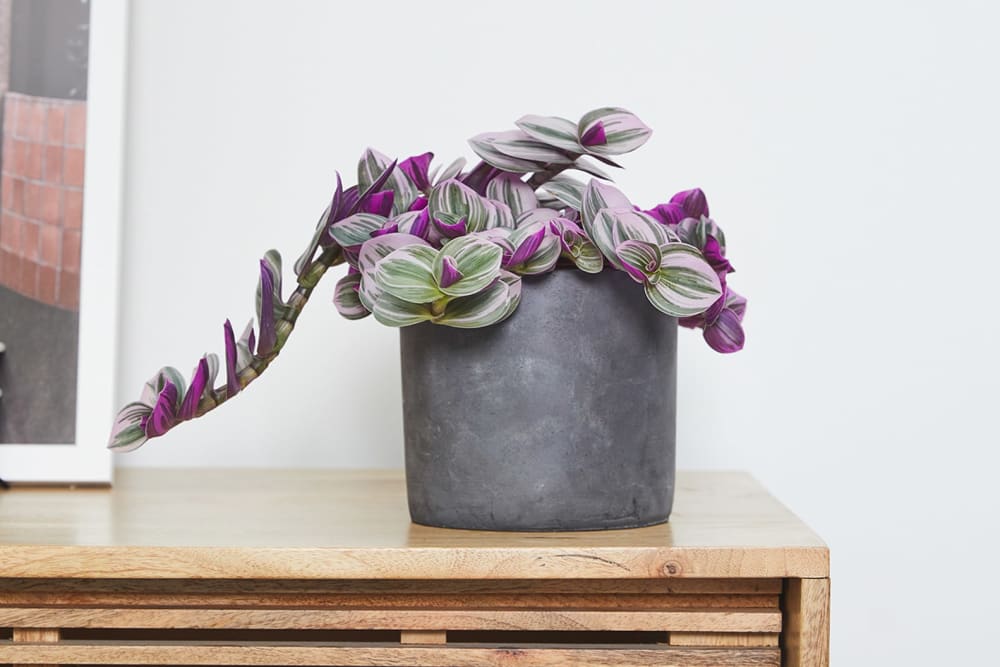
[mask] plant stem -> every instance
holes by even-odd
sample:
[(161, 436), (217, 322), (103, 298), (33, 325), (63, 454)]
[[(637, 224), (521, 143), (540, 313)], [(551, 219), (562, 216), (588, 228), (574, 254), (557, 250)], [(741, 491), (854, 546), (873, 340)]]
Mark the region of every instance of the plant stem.
[[(265, 356), (255, 356), (250, 365), (239, 373), (240, 386), (244, 388), (265, 371), (273, 360), (277, 357), (294, 328), (297, 320), (316, 286), (328, 270), (344, 261), (342, 250), (336, 245), (323, 250), (319, 257), (312, 261), (299, 276), (297, 286), (286, 302), (287, 308), (283, 317), (276, 322), (277, 337), (274, 349)], [(229, 399), (227, 389), (225, 385), (215, 389), (200, 404), (197, 416), (201, 416)]]
[(528, 185), (534, 189), (539, 188), (554, 177), (563, 171), (571, 167), (572, 164), (547, 164), (542, 171), (535, 172), (527, 182)]

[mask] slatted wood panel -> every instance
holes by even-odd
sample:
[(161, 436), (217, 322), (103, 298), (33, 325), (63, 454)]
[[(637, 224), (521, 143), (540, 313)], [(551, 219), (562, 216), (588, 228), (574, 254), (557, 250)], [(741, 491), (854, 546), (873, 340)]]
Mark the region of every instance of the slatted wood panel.
[(0, 579), (0, 627), (15, 628), (12, 640), (0, 640), (0, 664), (195, 664), (488, 666), (523, 665), (780, 665), (777, 637), (781, 631), (780, 580), (686, 580), (678, 582), (624, 580), (454, 581), (246, 581), (78, 580)]

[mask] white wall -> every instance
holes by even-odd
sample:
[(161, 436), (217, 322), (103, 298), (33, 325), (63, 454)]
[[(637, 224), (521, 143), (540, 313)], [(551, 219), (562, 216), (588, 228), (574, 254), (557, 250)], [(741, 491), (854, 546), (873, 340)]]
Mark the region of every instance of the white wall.
[[(172, 363), (188, 373), (202, 351), (222, 351), (221, 322), (228, 315), (239, 328), (251, 316), (257, 257), (271, 246), (293, 260), (307, 241), (339, 168), (351, 181), (356, 157), (369, 144), (401, 157), (431, 148), (443, 159), (471, 154), (463, 141), (479, 131), (509, 128), (522, 113), (575, 115), (607, 103), (630, 107), (657, 131), (647, 147), (623, 160), (628, 168), (618, 181), (636, 201), (652, 205), (682, 188), (701, 185), (729, 238), (736, 288), (749, 296), (748, 347), (739, 355), (719, 357), (688, 332), (681, 347), (679, 459), (682, 468), (748, 468), (819, 531), (833, 548), (835, 665), (968, 664), (984, 653), (996, 616), (990, 594), (996, 512), (998, 338), (994, 251), (1000, 236), (995, 194), (999, 173), (997, 8), (989, 3), (605, 2), (187, 2), (134, 2), (119, 398), (129, 401), (158, 366)], [(341, 320), (330, 303), (333, 279), (326, 281), (305, 313), (289, 346), (263, 380), (235, 402), (117, 461), (121, 466), (397, 466), (402, 464), (396, 333), (371, 321)]]

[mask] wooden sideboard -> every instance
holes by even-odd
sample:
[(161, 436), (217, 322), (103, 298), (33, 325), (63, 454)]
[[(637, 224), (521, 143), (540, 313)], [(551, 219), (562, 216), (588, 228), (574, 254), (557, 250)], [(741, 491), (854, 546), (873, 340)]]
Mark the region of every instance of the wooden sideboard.
[(411, 524), (407, 515), (403, 477), (399, 471), (127, 470), (119, 470), (114, 489), (14, 488), (0, 494), (0, 663), (19, 664), (452, 666), (779, 665), (815, 667), (828, 664), (829, 612), (829, 554), (822, 540), (745, 473), (679, 472), (674, 514), (669, 524), (632, 530), (576, 533), (500, 533), (448, 530)]

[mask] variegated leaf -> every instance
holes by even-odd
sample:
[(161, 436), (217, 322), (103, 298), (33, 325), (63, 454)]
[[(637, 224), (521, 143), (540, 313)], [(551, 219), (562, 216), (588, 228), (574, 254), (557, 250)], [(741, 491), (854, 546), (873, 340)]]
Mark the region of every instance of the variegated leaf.
[(564, 208), (564, 203), (543, 190), (535, 193), (538, 200), (538, 207), (545, 208), (556, 209), (556, 210)]
[(505, 312), (498, 322), (503, 321), (513, 313), (520, 303), (522, 291), (522, 281), (520, 276), (508, 271), (502, 270), (500, 276), (499, 280), (508, 286), (508, 292), (507, 296), (508, 304)]
[[(186, 385), (186, 383), (182, 373), (174, 367), (168, 366), (162, 368), (149, 380), (145, 384), (139, 401), (146, 404), (151, 407), (155, 406), (160, 394), (168, 383), (172, 384), (181, 391)], [(182, 396), (178, 396), (177, 403), (175, 409), (179, 410)]]
[(616, 247), (615, 252), (625, 272), (636, 282), (643, 284), (659, 271), (661, 260), (661, 253), (658, 245), (643, 240), (626, 240)]
[(637, 240), (644, 241), (657, 245), (664, 245), (677, 240), (670, 230), (648, 214), (632, 209), (606, 209), (605, 215), (613, 215), (614, 219), (612, 226), (612, 241), (616, 247), (627, 240)]
[(420, 238), (407, 233), (394, 233), (378, 236), (370, 239), (363, 244), (360, 249), (358, 263), (362, 278), (359, 285), (359, 298), (361, 302), (368, 310), (372, 310), (375, 301), (380, 293), (375, 277), (375, 272), (378, 262), (399, 248), (411, 245), (420, 245), (430, 248), (429, 244)]
[[(548, 231), (548, 220), (536, 220), (536, 221), (520, 226), (511, 234), (509, 241), (515, 250), (515, 255), (511, 262), (520, 262), (516, 264), (511, 264), (506, 267), (517, 274), (526, 275), (534, 275), (548, 272), (554, 269), (562, 250), (558, 237)], [(536, 248), (522, 262), (517, 256), (517, 251), (525, 241), (540, 232), (544, 233)]]
[(696, 248), (685, 244), (673, 243), (660, 248), (662, 255), (660, 268), (656, 275), (645, 286), (647, 298), (659, 310), (674, 317), (689, 317), (706, 311), (722, 294), (722, 285), (716, 273)]
[(360, 299), (360, 292), (361, 274), (354, 273), (343, 276), (336, 284), (333, 301), (337, 310), (343, 317), (352, 320), (361, 319), (369, 315), (370, 311), (363, 305)]
[(501, 228), (514, 228), (514, 216), (510, 208), (507, 204), (500, 202), (487, 200), (486, 203), (489, 215), (486, 229)]
[(577, 170), (607, 181), (615, 180), (604, 170), (597, 165), (586, 156), (580, 156), (573, 164), (570, 168)]
[(563, 218), (558, 218), (548, 222), (550, 230), (559, 238), (562, 251), (562, 255), (574, 263), (578, 269), (588, 273), (599, 273), (603, 270), (604, 260), (602, 253), (598, 248), (586, 235), (576, 222)]
[(245, 327), (241, 335), (236, 341), (236, 366), (237, 370), (241, 370), (250, 366), (254, 359), (254, 354), (256, 350), (256, 344), (253, 319), (251, 319)]
[(408, 326), (433, 319), (430, 307), (426, 304), (415, 304), (398, 298), (389, 293), (382, 293), (373, 305), (372, 312), (375, 318), (383, 325), (394, 327), (401, 327)]
[(699, 219), (691, 218), (684, 218), (677, 226), (677, 233), (682, 241), (698, 248), (705, 248), (708, 236), (713, 236), (719, 244), (721, 251), (725, 254), (726, 247), (725, 236), (721, 228), (714, 220), (708, 217), (703, 217)]
[(152, 407), (142, 402), (133, 402), (124, 406), (118, 413), (112, 428), (107, 448), (120, 452), (127, 452), (135, 450), (144, 444), (148, 439), (142, 424), (152, 414)]
[[(398, 169), (394, 169), (383, 188), (393, 191), (394, 195), (392, 211), (394, 215), (407, 211), (419, 195), (417, 188), (404, 172)], [(358, 163), (358, 187), (362, 192), (366, 191), (393, 162), (389, 157), (369, 147), (364, 153)]]
[(577, 210), (582, 209), (582, 201), (585, 189), (585, 185), (567, 176), (561, 174), (554, 177), (542, 186), (542, 189), (546, 191), (568, 207)]
[(483, 161), (498, 169), (514, 173), (525, 173), (538, 171), (542, 168), (543, 164), (511, 156), (506, 154), (494, 145), (496, 133), (484, 133), (476, 136), (469, 140), (470, 146)]
[(529, 136), (536, 140), (573, 154), (579, 154), (585, 151), (578, 141), (577, 130), (577, 124), (567, 119), (556, 117), (549, 117), (534, 115), (526, 115), (516, 121), (516, 125)]
[(428, 199), (428, 206), (429, 214), (433, 220), (466, 219), (466, 232), (480, 231), (489, 227), (492, 217), (492, 213), (488, 205), (488, 201), (479, 195), (472, 189), (456, 180), (452, 179), (438, 184), (432, 190)]
[(601, 209), (590, 224), (584, 223), (585, 232), (609, 263), (620, 271), (622, 267), (615, 253), (616, 244), (613, 237), (616, 220), (616, 211), (622, 211), (626, 209)]
[(578, 125), (578, 136), (583, 137), (595, 125), (600, 121), (603, 125), (606, 139), (604, 144), (591, 145), (586, 148), (587, 152), (599, 155), (608, 156), (623, 154), (637, 149), (647, 141), (652, 132), (638, 117), (624, 109), (613, 107), (606, 107), (589, 112), (582, 117)]
[(515, 220), (515, 227), (519, 229), (533, 225), (537, 223), (544, 223), (559, 217), (559, 212), (553, 209), (543, 208), (536, 208), (521, 213)]
[(517, 298), (509, 283), (496, 278), (493, 283), (480, 292), (472, 295), (456, 299), (448, 303), (443, 314), (436, 318), (436, 323), (457, 328), (479, 328), (489, 326), (502, 320), (513, 312), (512, 301)]
[(613, 186), (592, 179), (585, 189), (581, 209), (580, 209), (584, 228), (593, 240), (595, 235), (586, 226), (594, 221), (598, 212), (602, 209), (608, 208), (613, 209), (628, 209), (635, 208), (626, 196)]
[[(434, 277), (433, 265), (438, 254), (434, 249), (423, 245), (411, 244), (395, 250), (377, 264), (374, 275), (376, 284), (379, 289), (402, 300), (417, 304), (424, 304), (432, 302), (443, 296)], [(378, 297), (380, 301), (384, 294)]]
[(371, 238), (371, 233), (380, 230), (387, 221), (385, 217), (369, 213), (357, 213), (335, 223), (330, 230), (330, 234), (338, 244), (345, 248), (359, 246)]
[(604, 267), (604, 258), (598, 247), (588, 240), (584, 240), (577, 245), (572, 246), (572, 250), (568, 258), (575, 264), (577, 268), (587, 273), (595, 274), (600, 273)]
[(537, 199), (532, 188), (515, 175), (504, 173), (493, 179), (487, 186), (487, 197), (504, 203), (509, 207), (515, 217), (524, 211), (537, 208)]
[(300, 276), (304, 272), (313, 259), (319, 246), (321, 241), (326, 234), (330, 215), (330, 209), (328, 206), (321, 215), (318, 221), (312, 238), (308, 246), (297, 259), (294, 265), (295, 275)]
[(457, 177), (465, 166), (467, 162), (463, 156), (455, 160), (442, 170), (433, 180), (433, 182), (437, 183), (452, 179)]
[(571, 164), (575, 157), (546, 143), (539, 142), (520, 130), (512, 130), (510, 131), (488, 133), (480, 136), (492, 144), (493, 148), (510, 157), (544, 165), (551, 164)]
[[(502, 249), (495, 244), (474, 236), (463, 236), (447, 242), (437, 254), (433, 262), (433, 276), (438, 289), (449, 296), (462, 297), (480, 292), (498, 277), (502, 260)], [(446, 287), (441, 287), (445, 258), (451, 258), (461, 278)]]
[[(262, 263), (267, 269), (271, 277), (271, 304), (274, 322), (284, 318), (288, 311), (288, 306), (284, 303), (282, 287), (282, 262), (280, 254), (277, 250), (271, 249), (265, 253)], [(255, 302), (259, 321), (263, 321), (261, 309), (263, 305), (262, 280), (257, 287)]]

